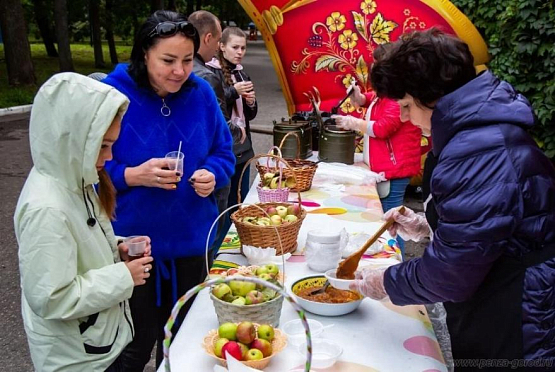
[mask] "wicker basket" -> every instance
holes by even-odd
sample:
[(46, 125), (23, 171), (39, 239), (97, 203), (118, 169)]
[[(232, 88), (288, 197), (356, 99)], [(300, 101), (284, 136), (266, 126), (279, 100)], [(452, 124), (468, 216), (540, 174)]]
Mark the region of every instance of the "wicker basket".
[[(252, 368), (261, 370), (268, 366), (272, 357), (273, 357), (283, 350), (287, 345), (287, 337), (278, 329), (274, 329), (274, 338), (271, 343), (272, 345), (272, 354), (269, 356), (259, 360), (242, 361), (243, 364)], [(208, 354), (214, 358), (215, 358), (225, 367), (227, 367), (227, 363), (225, 359), (218, 357), (214, 353), (214, 346), (219, 337), (217, 330), (211, 330), (203, 341), (203, 347)], [(259, 324), (254, 323), (255, 328), (258, 329)]]
[(278, 327), (281, 314), (281, 310), (283, 302), (283, 296), (280, 295), (273, 299), (259, 304), (243, 305), (238, 305), (226, 302), (217, 298), (210, 292), (210, 298), (212, 299), (219, 323), (249, 321), (254, 323), (269, 324), (274, 327)]
[[(279, 255), (296, 251), (297, 245), (297, 237), (303, 221), (306, 216), (306, 210), (302, 208), (300, 192), (297, 190), (298, 198), (298, 203), (300, 212), (297, 221), (279, 225), (261, 226), (243, 222), (243, 217), (263, 217), (268, 215), (264, 212), (268, 207), (287, 206), (292, 205), (288, 203), (258, 203), (254, 205), (242, 206), (231, 215), (231, 220), (235, 224), (241, 245), (249, 245), (257, 247), (266, 248), (272, 247), (276, 249), (276, 254)], [(249, 160), (245, 165), (241, 174), (239, 182), (238, 195), (238, 201), (241, 202), (240, 187), (242, 178), (244, 175), (246, 167), (252, 162), (261, 157), (271, 157), (277, 160), (285, 163), (288, 168), (289, 166), (285, 160), (273, 155), (257, 155)]]
[(289, 195), (289, 188), (286, 187), (274, 189), (264, 189), (259, 185), (257, 185), (257, 191), (260, 202), (287, 202)]
[[(284, 168), (284, 173), (285, 177), (295, 176), (296, 181), (296, 185), (290, 189), (293, 191), (298, 191), (302, 192), (311, 189), (313, 179), (317, 168), (317, 163), (309, 160), (300, 159), (300, 140), (298, 134), (295, 132), (289, 132), (281, 139), (280, 147), (282, 147), (287, 137), (291, 135), (296, 137), (297, 143), (297, 154), (296, 159), (286, 159), (287, 163), (291, 166), (292, 169)], [(271, 167), (262, 165), (257, 162), (256, 165), (257, 170), (261, 178), (262, 178), (265, 172), (275, 172), (277, 171), (276, 167)]]
[[(186, 302), (202, 290), (211, 286), (223, 283), (228, 283), (234, 280), (240, 280), (254, 283), (258, 285), (263, 285), (278, 292), (282, 296), (287, 298), (288, 302), (294, 309), (300, 318), (305, 331), (306, 339), (306, 362), (304, 366), (304, 371), (309, 372), (312, 364), (312, 339), (311, 334), (304, 310), (297, 304), (295, 300), (285, 289), (274, 284), (255, 277), (233, 277), (211, 279), (204, 282), (189, 290), (177, 301), (172, 310), (168, 320), (164, 327), (164, 333), (165, 337), (162, 344), (164, 358), (163, 363), (165, 372), (171, 372), (170, 357), (170, 347), (173, 334), (172, 329), (180, 311)], [(277, 354), (277, 349), (282, 350), (286, 345), (285, 341), (282, 346), (276, 344), (274, 347), (274, 355)], [(276, 338), (279, 330), (274, 330)]]
[[(287, 202), (289, 195), (289, 188), (285, 186), (282, 187), (282, 178), (283, 172), (281, 166), (279, 169), (279, 186), (275, 189), (263, 189), (262, 182), (257, 186), (257, 191), (260, 202)], [(280, 159), (281, 157), (281, 151), (276, 147), (274, 148), (277, 149)], [(268, 156), (268, 164), (270, 158)], [(260, 179), (262, 180), (263, 175)]]

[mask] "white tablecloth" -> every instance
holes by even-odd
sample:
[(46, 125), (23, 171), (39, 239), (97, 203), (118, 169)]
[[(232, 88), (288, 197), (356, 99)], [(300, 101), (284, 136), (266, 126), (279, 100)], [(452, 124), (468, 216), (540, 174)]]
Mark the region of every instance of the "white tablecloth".
[[(323, 336), (339, 343), (343, 348), (343, 353), (333, 367), (320, 371), (333, 372), (407, 371), (443, 371), (447, 370), (431, 325), (423, 306), (396, 307), (389, 302), (381, 302), (365, 299), (356, 311), (340, 317), (325, 317), (307, 313), (307, 317), (319, 320), (325, 325), (334, 324), (334, 326), (325, 330)], [(381, 224), (379, 220), (367, 214), (367, 210), (371, 209), (370, 204), (364, 205), (361, 201), (375, 200), (377, 196), (374, 188), (356, 188), (345, 194), (345, 188), (321, 184), (314, 184), (312, 189), (302, 195), (308, 199), (319, 202), (322, 207), (335, 207), (343, 205), (349, 212), (335, 217), (324, 214), (309, 214), (303, 223), (298, 240), (299, 248), (303, 249), (307, 231), (315, 228), (338, 229), (344, 227), (350, 232), (360, 232), (373, 233)], [(207, 289), (199, 293), (172, 344), (170, 348), (170, 363), (172, 371), (194, 371), (211, 372), (216, 361), (205, 353), (201, 345), (203, 338), (210, 330), (219, 327), (215, 311)], [(305, 360), (304, 354), (300, 354), (293, 345), (288, 345), (283, 351), (274, 357), (265, 371), (272, 372), (286, 372), (296, 368), (303, 368)], [(316, 273), (307, 267), (303, 256), (294, 256), (285, 264), (286, 283), (289, 293), (291, 284), (298, 278)], [(282, 324), (298, 317), (288, 302), (284, 301), (280, 322)], [(238, 255), (224, 254), (224, 259), (240, 264), (247, 264), (246, 258)], [(256, 188), (252, 187), (245, 202), (252, 203), (257, 202)], [(157, 371), (164, 372), (164, 363)], [(364, 190), (372, 195), (361, 195)], [(342, 197), (335, 197), (337, 192), (342, 193)], [(352, 198), (357, 195), (360, 199)]]

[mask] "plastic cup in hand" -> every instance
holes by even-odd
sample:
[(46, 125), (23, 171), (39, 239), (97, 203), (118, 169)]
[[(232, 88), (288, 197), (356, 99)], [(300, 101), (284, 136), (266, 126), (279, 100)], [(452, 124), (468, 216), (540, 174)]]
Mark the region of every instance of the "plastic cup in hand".
[(128, 255), (130, 260), (141, 258), (144, 254), (147, 244), (147, 236), (129, 236), (124, 241), (128, 248)]
[(181, 152), (177, 151), (173, 151), (166, 154), (165, 159), (166, 159), (168, 164), (167, 165), (169, 170), (175, 170), (175, 171), (180, 173), (180, 175), (183, 175), (184, 167), (184, 154)]

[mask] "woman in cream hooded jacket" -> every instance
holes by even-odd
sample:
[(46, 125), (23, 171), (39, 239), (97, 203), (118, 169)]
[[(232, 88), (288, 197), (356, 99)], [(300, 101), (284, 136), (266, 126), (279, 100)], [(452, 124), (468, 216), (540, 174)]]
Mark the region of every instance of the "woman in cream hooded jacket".
[(116, 240), (108, 216), (102, 210), (92, 185), (99, 181), (96, 163), (104, 136), (116, 115), (121, 115), (127, 109), (128, 101), (126, 97), (111, 87), (74, 73), (62, 73), (54, 76), (42, 86), (34, 100), (30, 124), (30, 145), (34, 164), (20, 196), (14, 217), (15, 229), (18, 242), (22, 295), (22, 315), (34, 366), (37, 371), (106, 371), (133, 337), (133, 330), (127, 300), (133, 294), (134, 282), (130, 271), (120, 259)]

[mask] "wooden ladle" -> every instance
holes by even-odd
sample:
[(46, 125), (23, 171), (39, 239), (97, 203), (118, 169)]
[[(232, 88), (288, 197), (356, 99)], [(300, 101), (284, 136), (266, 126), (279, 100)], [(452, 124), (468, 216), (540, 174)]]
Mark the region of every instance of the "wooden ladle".
[[(354, 274), (358, 266), (359, 261), (366, 250), (389, 228), (395, 221), (391, 218), (384, 222), (378, 231), (370, 238), (366, 242), (360, 249), (349, 256), (346, 259), (339, 263), (336, 273), (336, 277), (342, 279), (346, 279), (351, 280), (355, 278)], [(398, 209), (399, 213), (404, 214), (405, 209), (403, 205)]]

